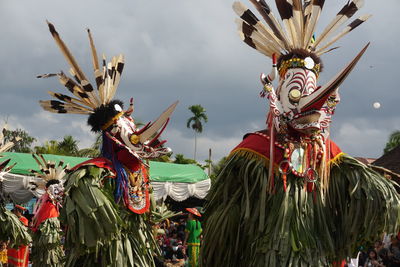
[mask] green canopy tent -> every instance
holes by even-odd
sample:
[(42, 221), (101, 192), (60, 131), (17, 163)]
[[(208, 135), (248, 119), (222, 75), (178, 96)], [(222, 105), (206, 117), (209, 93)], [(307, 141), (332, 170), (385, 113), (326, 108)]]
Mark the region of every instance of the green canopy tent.
[[(150, 180), (156, 200), (164, 200), (168, 197), (178, 202), (184, 201), (190, 198), (204, 199), (210, 187), (210, 180), (205, 172), (199, 167), (195, 165), (178, 164), (150, 161)], [(27, 199), (31, 198), (36, 194), (29, 191), (29, 185), (37, 179), (31, 176), (30, 169), (38, 170), (38, 166), (31, 154), (26, 153), (4, 152), (2, 157), (11, 159), (9, 165), (16, 164), (9, 174), (5, 174), (3, 188), (5, 192), (11, 195), (15, 202), (20, 203)], [(46, 160), (58, 162), (62, 160), (66, 164), (72, 167), (89, 159), (90, 158), (73, 157), (69, 156), (46, 154), (42, 154)]]

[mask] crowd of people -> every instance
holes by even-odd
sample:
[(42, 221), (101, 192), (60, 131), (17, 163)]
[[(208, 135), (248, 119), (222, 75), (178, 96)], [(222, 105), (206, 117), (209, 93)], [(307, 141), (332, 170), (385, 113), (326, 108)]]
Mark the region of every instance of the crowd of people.
[(381, 242), (381, 240), (375, 242), (373, 246), (369, 247), (367, 250), (361, 247), (360, 251), (358, 255), (358, 263), (348, 266), (367, 267), (400, 267), (400, 235), (394, 235), (390, 237), (386, 235)]
[(174, 220), (167, 220), (161, 224), (158, 233), (157, 240), (161, 250), (162, 257), (157, 266), (177, 267), (186, 266), (194, 267), (198, 266), (198, 261), (202, 230), (201, 223), (199, 220), (201, 216), (198, 210), (194, 208), (187, 208), (188, 214), (187, 216), (181, 216)]

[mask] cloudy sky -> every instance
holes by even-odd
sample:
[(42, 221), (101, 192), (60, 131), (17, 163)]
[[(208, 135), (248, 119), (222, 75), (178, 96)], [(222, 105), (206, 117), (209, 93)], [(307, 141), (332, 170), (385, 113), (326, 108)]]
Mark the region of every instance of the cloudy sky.
[[(85, 28), (90, 28), (94, 36), (98, 52), (110, 56), (123, 53), (126, 59), (126, 65), (117, 95), (119, 99), (128, 102), (130, 97), (135, 97), (135, 117), (144, 122), (155, 119), (165, 108), (178, 99), (180, 103), (163, 137), (175, 153), (182, 153), (188, 157), (193, 156), (193, 132), (185, 126), (190, 114), (187, 107), (198, 103), (206, 108), (209, 121), (204, 127), (204, 131), (198, 140), (198, 160), (206, 159), (210, 147), (213, 151), (213, 160), (218, 159), (225, 155), (239, 142), (245, 133), (264, 128), (265, 116), (268, 106), (267, 101), (258, 97), (260, 89), (259, 74), (270, 70), (270, 60), (241, 42), (237, 35), (231, 0), (151, 0), (121, 0), (117, 1), (83, 0), (58, 1), (52, 0), (0, 0), (0, 7), (0, 58), (1, 62), (0, 69), (0, 120), (7, 120), (11, 128), (22, 128), (40, 140), (36, 145), (46, 140), (53, 139), (59, 140), (65, 135), (72, 135), (80, 141), (80, 148), (90, 146), (95, 139), (86, 125), (86, 116), (51, 114), (41, 110), (38, 101), (48, 99), (47, 91), (65, 92), (55, 79), (36, 79), (35, 75), (69, 69), (47, 29), (46, 19), (53, 23), (88, 75), (92, 75), (88, 43)], [(379, 157), (390, 132), (400, 129), (399, 102), (400, 89), (398, 85), (400, 54), (398, 50), (400, 38), (399, 0), (365, 0), (366, 4), (360, 14), (373, 13), (373, 18), (339, 42), (341, 49), (323, 57), (325, 69), (321, 76), (320, 83), (326, 81), (338, 71), (370, 40), (371, 45), (359, 64), (341, 88), (341, 102), (337, 109), (331, 129), (333, 138), (343, 150), (354, 156)], [(327, 24), (347, 0), (326, 1), (319, 29)], [(377, 101), (381, 103), (381, 109), (373, 109), (372, 104)]]

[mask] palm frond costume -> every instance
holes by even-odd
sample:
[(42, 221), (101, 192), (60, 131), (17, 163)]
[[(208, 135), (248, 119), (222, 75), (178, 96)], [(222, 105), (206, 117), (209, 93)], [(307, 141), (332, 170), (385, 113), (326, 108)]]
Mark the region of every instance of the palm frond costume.
[[(10, 161), (10, 159), (1, 162), (0, 165), (0, 241), (9, 242), (9, 247), (14, 247), (16, 248), (22, 245), (26, 245), (31, 242), (31, 238), (29, 234), (26, 226), (24, 226), (16, 215), (8, 210), (7, 210), (5, 206), (6, 202), (5, 196), (3, 194), (3, 187), (2, 183), (4, 174), (8, 172), (12, 169), (13, 165), (6, 167)], [(12, 148), (19, 138), (16, 138), (16, 140), (5, 142), (4, 135), (4, 128), (0, 133), (0, 153), (6, 152), (8, 150)]]
[[(230, 154), (226, 164), (209, 194), (206, 207), (204, 241), (201, 254), (204, 266), (329, 266), (354, 254), (358, 245), (365, 242), (377, 240), (383, 232), (392, 233), (398, 231), (400, 200), (392, 182), (353, 158), (341, 152), (340, 148), (329, 138), (329, 125), (339, 98), (338, 88), (358, 62), (368, 45), (341, 71), (325, 85), (318, 87), (317, 81), (323, 65), (319, 56), (334, 49), (331, 45), (368, 19), (369, 15), (360, 16), (335, 35), (336, 31), (352, 17), (363, 4), (362, 0), (348, 1), (316, 39), (313, 35), (324, 4), (324, 0), (275, 0), (282, 21), (280, 24), (265, 0), (250, 0), (266, 23), (259, 20), (251, 10), (238, 1), (233, 4), (233, 9), (240, 18), (237, 22), (241, 39), (248, 45), (272, 59), (273, 63), (271, 74), (260, 76), (264, 87), (260, 95), (268, 97), (270, 105), (266, 129), (245, 135), (244, 139)], [(279, 77), (277, 89), (273, 88), (272, 81)]]
[(102, 132), (102, 156), (75, 166), (65, 178), (64, 200), (60, 218), (67, 228), (65, 245), (68, 251), (66, 266), (140, 266), (154, 266), (153, 256), (157, 251), (157, 246), (153, 238), (150, 216), (150, 198), (147, 160), (170, 152), (168, 148), (163, 147), (164, 141), (159, 141), (159, 136), (165, 128), (177, 103), (172, 104), (157, 120), (138, 130), (131, 116), (133, 109), (133, 99), (128, 110), (123, 110), (123, 102), (114, 99), (124, 65), (124, 56), (113, 57), (108, 64), (104, 56), (100, 66), (94, 43), (90, 31), (88, 30), (96, 88), (92, 86), (52, 24), (49, 23), (50, 32), (71, 67), (70, 71), (72, 78), (63, 73), (40, 75), (41, 79), (55, 76), (74, 96), (51, 92), (48, 93), (57, 100), (40, 101), (41, 106), (48, 111), (58, 113), (89, 114), (88, 123), (94, 132)]
[[(43, 155), (38, 155), (32, 154), (39, 167), (39, 171), (31, 170), (31, 173), (43, 180), (45, 193), (40, 198), (36, 204), (34, 214), (32, 228), (33, 236), (31, 260), (35, 266), (51, 266), (55, 267), (60, 266), (64, 266), (64, 253), (61, 242), (62, 232), (59, 218), (59, 210), (61, 206), (63, 192), (64, 190), (63, 185), (64, 181), (63, 179), (68, 170), (68, 165), (64, 165), (63, 161), (61, 161), (57, 164), (52, 161), (46, 161)], [(36, 186), (40, 188), (41, 184)]]

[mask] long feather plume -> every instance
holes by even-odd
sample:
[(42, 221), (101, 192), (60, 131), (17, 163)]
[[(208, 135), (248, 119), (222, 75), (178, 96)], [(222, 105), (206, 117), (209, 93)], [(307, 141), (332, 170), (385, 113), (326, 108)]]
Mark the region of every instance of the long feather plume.
[(80, 109), (83, 111), (93, 112), (92, 111), (92, 110), (83, 106), (85, 104), (84, 102), (80, 100), (63, 94), (57, 93), (50, 91), (48, 91), (48, 94), (61, 101), (63, 101), (70, 104), (70, 105), (76, 107), (74, 108)]
[(110, 91), (107, 95), (107, 99), (109, 102), (113, 98), (115, 94), (120, 81), (120, 80), (124, 66), (124, 58), (122, 54), (121, 54), (117, 57), (113, 57), (112, 60), (111, 65), (110, 62), (108, 68), (110, 72), (109, 78), (111, 79), (110, 82), (110, 86), (109, 91)]
[(79, 80), (87, 80), (83, 72), (77, 63), (75, 59), (65, 44), (60, 37), (53, 24), (47, 21), (50, 32), (51, 33), (53, 37), (67, 61), (74, 70), (76, 73)]
[(316, 25), (319, 19), (325, 0), (312, 0), (311, 7), (311, 12), (310, 17), (307, 21), (305, 27), (305, 32), (304, 39), (303, 48), (306, 49), (308, 48), (313, 34), (315, 31)]
[(317, 38), (315, 42), (312, 46), (314, 48), (316, 47), (338, 28), (351, 18), (359, 9), (363, 7), (364, 3), (364, 0), (353, 0), (345, 5), (337, 14), (335, 18), (329, 23), (323, 31)]
[(94, 74), (97, 88), (99, 92), (99, 96), (101, 104), (104, 104), (104, 99), (103, 99), (101, 94), (100, 93), (100, 86), (101, 88), (103, 84), (102, 73), (99, 68), (99, 63), (97, 51), (95, 47), (95, 46), (92, 35), (91, 34), (90, 29), (87, 29), (90, 46), (92, 54), (92, 61)]
[(290, 35), (290, 43), (291, 47), (295, 47), (296, 41), (296, 34), (292, 18), (293, 18), (293, 9), (292, 5), (285, 0), (275, 0), (278, 11), (282, 20), (287, 33)]
[(248, 9), (245, 5), (240, 2), (236, 2), (233, 4), (233, 8), (237, 15), (249, 25), (253, 26), (259, 33), (265, 36), (265, 38), (266, 42), (271, 43), (272, 46), (274, 46), (274, 49), (278, 54), (280, 50), (285, 49), (285, 46), (281, 40), (276, 36), (274, 32), (263, 24), (255, 15), (252, 11)]
[(97, 52), (95, 46), (90, 30), (91, 29), (87, 29), (88, 36), (90, 44), (90, 46), (92, 54), (92, 60), (93, 68), (94, 72), (99, 69), (99, 65)]
[(302, 42), (304, 33), (304, 16), (303, 9), (302, 0), (293, 0), (293, 12), (294, 24), (296, 29), (297, 37), (298, 42)]
[(256, 8), (268, 25), (272, 30), (277, 37), (282, 41), (287, 51), (289, 48), (289, 41), (282, 27), (275, 17), (273, 13), (267, 3), (263, 0), (250, 0), (250, 1)]
[(324, 52), (324, 50), (343, 37), (363, 23), (369, 19), (372, 15), (368, 14), (366, 15), (364, 15), (356, 19), (352, 22), (346, 27), (338, 34), (332, 38), (329, 42), (324, 45), (317, 50), (316, 53), (318, 55), (323, 52)]
[(255, 28), (241, 20), (237, 19), (236, 22), (238, 26), (238, 29), (239, 35), (243, 41), (251, 47), (255, 49), (268, 57), (272, 56), (274, 52), (271, 48), (266, 45), (268, 43), (256, 32)]

